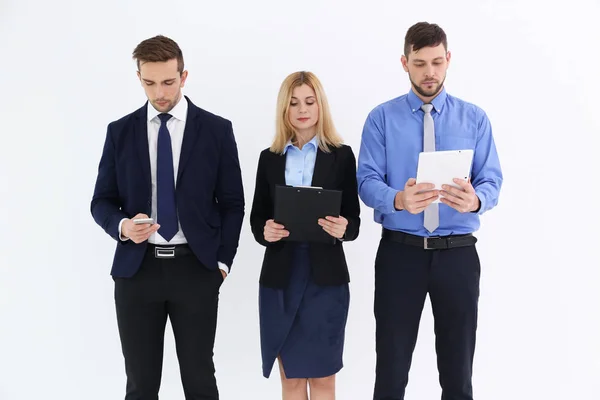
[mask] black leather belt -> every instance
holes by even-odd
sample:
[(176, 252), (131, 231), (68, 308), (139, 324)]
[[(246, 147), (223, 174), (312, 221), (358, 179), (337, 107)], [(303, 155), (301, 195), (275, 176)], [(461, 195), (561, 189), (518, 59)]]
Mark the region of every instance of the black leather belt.
[(154, 255), (154, 257), (159, 258), (174, 258), (178, 257), (187, 256), (193, 254), (192, 250), (189, 248), (188, 244), (168, 245), (157, 245), (149, 243), (147, 247), (147, 251)]
[(427, 250), (446, 249), (469, 246), (474, 245), (478, 239), (471, 234), (458, 235), (442, 236), (425, 237), (413, 235), (398, 231), (394, 231), (383, 228), (382, 234), (382, 238), (396, 242), (423, 248)]

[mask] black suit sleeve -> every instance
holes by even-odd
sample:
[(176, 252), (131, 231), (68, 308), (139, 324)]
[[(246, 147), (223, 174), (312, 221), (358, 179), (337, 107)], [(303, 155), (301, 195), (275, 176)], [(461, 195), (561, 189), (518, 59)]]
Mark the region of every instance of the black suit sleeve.
[(91, 203), (91, 213), (96, 223), (100, 226), (114, 239), (121, 244), (129, 243), (120, 240), (118, 229), (119, 222), (124, 218), (129, 218), (121, 209), (120, 197), (117, 182), (117, 178), (115, 162), (115, 148), (110, 125), (108, 125), (106, 137), (103, 150), (98, 169), (98, 173)]
[(270, 187), (267, 176), (268, 150), (264, 150), (260, 155), (258, 163), (253, 201), (250, 218), (251, 229), (256, 241), (263, 246), (268, 246), (272, 244), (264, 239), (264, 228), (266, 221), (273, 218), (274, 207), (270, 193)]
[(216, 189), (216, 194), (221, 220), (221, 244), (218, 251), (217, 259), (231, 268), (238, 247), (241, 228), (243, 222), (245, 205), (241, 172), (237, 148), (232, 127), (229, 121), (222, 138), (221, 154), (219, 158), (218, 175)]
[(344, 165), (342, 169), (344, 175), (343, 180), (341, 215), (348, 220), (344, 241), (350, 241), (354, 240), (358, 237), (360, 225), (360, 206), (357, 187), (356, 166), (356, 159), (350, 146), (344, 146), (348, 150), (346, 158), (344, 156)]

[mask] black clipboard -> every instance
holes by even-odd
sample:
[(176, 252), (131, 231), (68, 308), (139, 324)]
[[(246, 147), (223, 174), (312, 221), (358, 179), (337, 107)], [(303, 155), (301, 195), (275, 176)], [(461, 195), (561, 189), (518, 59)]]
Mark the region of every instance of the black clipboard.
[(336, 239), (328, 234), (318, 223), (318, 219), (328, 216), (339, 217), (341, 206), (342, 192), (338, 190), (331, 190), (313, 187), (277, 185), (275, 190), (274, 221), (284, 226), (290, 233), (288, 237), (280, 239), (284, 241), (334, 243)]

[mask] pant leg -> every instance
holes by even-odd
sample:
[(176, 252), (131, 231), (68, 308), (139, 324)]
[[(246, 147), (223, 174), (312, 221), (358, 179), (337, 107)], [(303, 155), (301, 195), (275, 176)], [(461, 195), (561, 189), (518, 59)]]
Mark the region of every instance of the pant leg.
[(213, 360), (213, 351), (216, 329), (219, 288), (223, 281), (222, 275), (219, 270), (212, 271), (205, 268), (194, 256), (190, 256), (171, 261), (177, 264), (169, 270), (168, 283), (169, 296), (168, 301), (168, 311), (174, 335), (182, 382), (186, 400), (217, 400), (219, 396), (215, 376), (215, 370)]
[(115, 278), (115, 299), (118, 327), (124, 357), (127, 380), (125, 400), (157, 400), (161, 381), (164, 343), (164, 333), (167, 315), (162, 280), (160, 261), (150, 256), (146, 256), (138, 272), (132, 278)]
[(472, 369), (476, 338), (480, 273), (480, 264), (475, 246), (470, 246), (439, 251), (435, 253), (431, 271), (430, 284), (430, 295), (435, 323), (436, 349), (440, 382), (442, 389), (442, 400), (473, 400), (472, 379)]
[(427, 292), (428, 273), (431, 254), (419, 248), (382, 239), (378, 251), (375, 263), (375, 292), (376, 348), (377, 356), (374, 400), (403, 400), (409, 371), (416, 342), (421, 315)]

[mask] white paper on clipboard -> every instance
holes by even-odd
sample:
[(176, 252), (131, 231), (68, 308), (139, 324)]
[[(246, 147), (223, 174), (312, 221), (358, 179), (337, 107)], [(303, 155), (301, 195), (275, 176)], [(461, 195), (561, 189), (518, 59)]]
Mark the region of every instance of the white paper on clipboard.
[[(474, 152), (471, 148), (462, 150), (454, 150), (427, 152), (421, 152), (419, 155), (416, 179), (417, 183), (430, 183), (434, 184), (436, 190), (442, 190), (442, 185), (447, 184), (459, 188), (461, 187), (452, 181), (455, 178), (464, 179), (465, 181), (469, 179), (470, 175)], [(439, 198), (433, 202), (440, 203)]]

